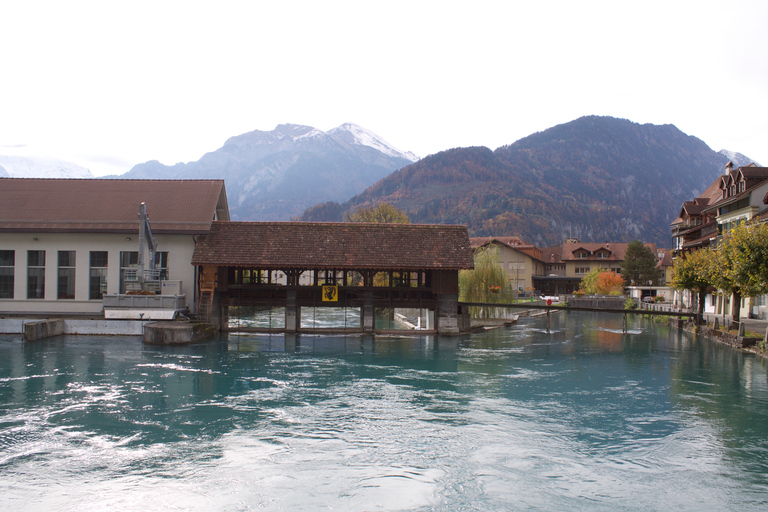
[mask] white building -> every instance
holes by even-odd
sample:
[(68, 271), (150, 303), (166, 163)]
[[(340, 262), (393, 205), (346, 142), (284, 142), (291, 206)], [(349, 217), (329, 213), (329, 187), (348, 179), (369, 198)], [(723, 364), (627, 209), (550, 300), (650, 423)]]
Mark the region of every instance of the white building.
[(178, 284), (191, 312), (195, 311), (196, 272), (191, 262), (196, 236), (209, 232), (213, 220), (230, 220), (224, 180), (167, 180), (35, 179), (0, 178), (0, 314), (101, 314), (104, 294), (124, 293), (129, 285), (126, 277), (137, 263), (139, 254), (139, 211), (141, 203), (145, 203), (157, 248), (155, 260), (161, 279)]

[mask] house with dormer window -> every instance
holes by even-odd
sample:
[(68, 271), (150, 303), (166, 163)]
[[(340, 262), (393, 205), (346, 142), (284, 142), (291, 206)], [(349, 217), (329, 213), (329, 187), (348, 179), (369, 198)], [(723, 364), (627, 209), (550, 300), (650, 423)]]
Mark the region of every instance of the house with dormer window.
[[(766, 215), (768, 198), (768, 167), (762, 167), (752, 164), (734, 169), (732, 162), (728, 162), (723, 173), (698, 197), (691, 201), (687, 201), (682, 205), (679, 216), (671, 224), (671, 230), (674, 255), (678, 256), (683, 253), (708, 247), (716, 247), (719, 238), (740, 223), (752, 220)], [(766, 296), (742, 299), (740, 316), (745, 317), (749, 315), (764, 318), (768, 317), (766, 309)], [(709, 294), (705, 301), (705, 313), (727, 315), (730, 311), (730, 297), (726, 294)], [(688, 305), (692, 301), (687, 292), (677, 292), (674, 301)]]
[(720, 176), (717, 181), (720, 191), (720, 200), (703, 209), (702, 213), (707, 214), (716, 220), (719, 234), (724, 234), (740, 223), (749, 220), (758, 215), (763, 208), (763, 200), (768, 192), (768, 167), (759, 167), (754, 164), (734, 170), (730, 161), (724, 175)]
[[(620, 273), (624, 259), (628, 243), (584, 243), (572, 238), (566, 240), (560, 245), (541, 249), (544, 266), (544, 274), (533, 278), (534, 287), (544, 295), (555, 295), (570, 294), (579, 289), (580, 282), (582, 277), (597, 268)], [(646, 244), (656, 255), (657, 251), (655, 244), (650, 243)]]

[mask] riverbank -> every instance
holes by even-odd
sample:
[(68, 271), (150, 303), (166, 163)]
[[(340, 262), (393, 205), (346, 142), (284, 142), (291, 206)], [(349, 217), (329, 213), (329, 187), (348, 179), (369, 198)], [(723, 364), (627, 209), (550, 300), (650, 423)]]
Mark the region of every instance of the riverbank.
[(737, 349), (757, 355), (764, 358), (768, 358), (768, 344), (766, 341), (767, 334), (761, 336), (756, 332), (751, 330), (745, 326), (745, 334), (740, 336), (738, 331), (721, 329), (717, 323), (696, 326), (693, 322), (687, 322), (683, 327), (685, 331), (706, 336), (716, 341), (733, 347)]

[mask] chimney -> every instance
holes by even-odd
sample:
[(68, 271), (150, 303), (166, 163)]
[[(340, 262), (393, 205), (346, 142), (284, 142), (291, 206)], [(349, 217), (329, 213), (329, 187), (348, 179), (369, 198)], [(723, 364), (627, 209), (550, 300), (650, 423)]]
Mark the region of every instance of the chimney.
[(730, 161), (726, 164), (725, 169), (725, 174), (730, 174), (728, 173), (732, 172), (734, 164)]

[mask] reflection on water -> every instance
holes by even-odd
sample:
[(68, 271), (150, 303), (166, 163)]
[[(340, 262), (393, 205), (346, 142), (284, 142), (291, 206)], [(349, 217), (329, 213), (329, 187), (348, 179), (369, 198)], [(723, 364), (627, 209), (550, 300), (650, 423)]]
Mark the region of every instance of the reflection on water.
[(531, 510), (764, 510), (768, 503), (768, 390), (765, 361), (643, 319), (631, 319), (630, 333), (622, 333), (622, 316), (569, 313), (553, 315), (550, 335), (542, 319), (525, 320), (517, 326), (454, 338), (410, 337), (232, 335), (216, 342), (180, 348), (146, 347), (135, 337), (63, 337), (23, 345), (17, 337), (0, 337), (0, 505), (3, 510), (162, 510)]

